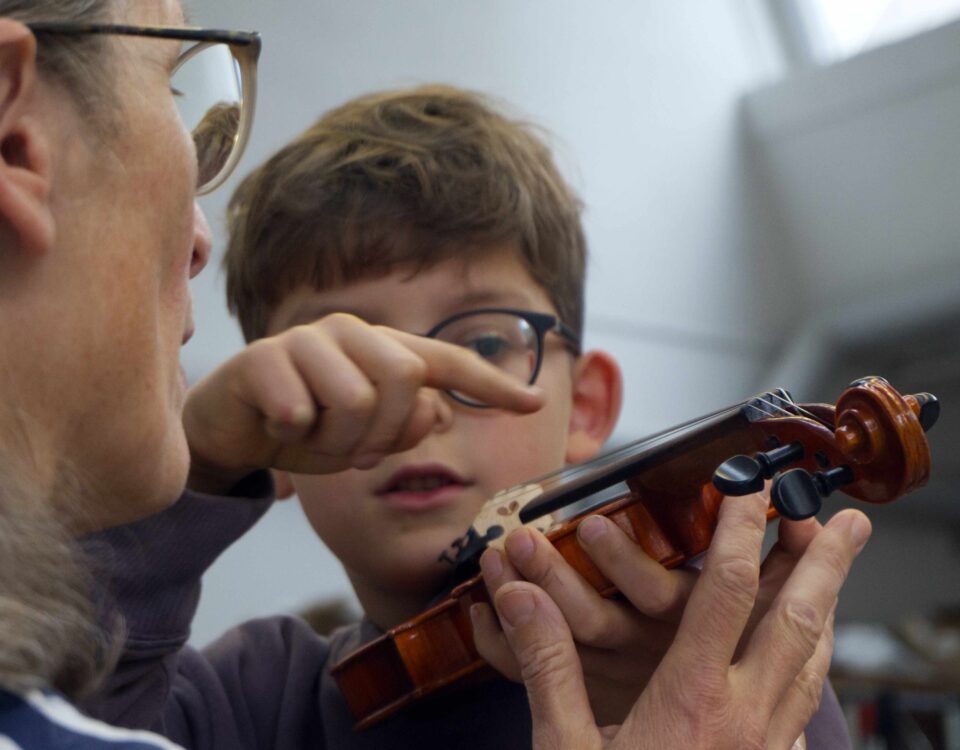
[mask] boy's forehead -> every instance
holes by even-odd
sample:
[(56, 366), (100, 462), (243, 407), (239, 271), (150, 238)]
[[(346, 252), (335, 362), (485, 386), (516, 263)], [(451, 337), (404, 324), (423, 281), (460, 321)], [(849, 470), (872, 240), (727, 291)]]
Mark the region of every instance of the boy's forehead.
[(402, 327), (405, 319), (415, 320), (425, 331), (444, 317), (469, 309), (484, 307), (514, 307), (548, 312), (553, 311), (547, 294), (532, 278), (515, 252), (492, 253), (488, 252), (465, 258), (459, 257), (422, 269), (403, 268), (379, 277), (364, 279), (331, 288), (317, 289), (305, 284), (286, 295), (271, 317), (270, 333), (276, 333), (292, 326), (311, 322), (331, 313), (344, 312), (358, 316), (370, 323)]

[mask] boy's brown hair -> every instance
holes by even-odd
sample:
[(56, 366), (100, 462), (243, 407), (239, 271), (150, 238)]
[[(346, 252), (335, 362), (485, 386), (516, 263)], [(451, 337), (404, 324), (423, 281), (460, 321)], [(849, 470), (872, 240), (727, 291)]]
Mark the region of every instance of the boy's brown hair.
[(437, 85), (361, 97), (333, 110), (245, 179), (229, 203), (230, 238), (225, 257), (228, 303), (248, 341), (265, 336), (270, 314), (291, 290), (305, 284), (321, 290), (387, 274), (401, 267), (421, 269), (489, 243), (516, 241), (531, 277), (548, 293), (561, 318), (579, 333), (582, 327), (586, 244), (580, 220), (582, 204), (561, 176), (548, 149), (530, 125), (500, 115), (488, 99), (475, 93)]

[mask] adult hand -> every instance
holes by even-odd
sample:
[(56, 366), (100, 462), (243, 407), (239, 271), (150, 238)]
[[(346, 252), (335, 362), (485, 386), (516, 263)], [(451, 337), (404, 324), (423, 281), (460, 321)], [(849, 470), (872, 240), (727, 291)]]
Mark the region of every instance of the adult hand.
[(203, 491), (223, 491), (252, 470), (269, 467), (299, 473), (327, 473), (351, 468), (370, 468), (388, 453), (406, 450), (420, 441), (433, 427), (440, 411), (451, 407), (431, 389), (454, 389), (492, 406), (523, 413), (535, 411), (543, 404), (540, 389), (523, 385), (464, 348), (383, 327), (369, 325), (354, 316), (334, 313), (311, 324), (294, 327), (276, 336), (258, 340), (192, 388), (185, 403), (184, 422), (192, 458), (189, 487)]
[(709, 748), (713, 749), (792, 748), (819, 704), (820, 690), (830, 661), (832, 608), (851, 563), (870, 534), (869, 522), (859, 511), (842, 511), (821, 529), (800, 545), (804, 548), (779, 591), (746, 635), (760, 592), (759, 556), (765, 522), (766, 501), (760, 496), (724, 501), (717, 530), (702, 573), (693, 587), (674, 639), (648, 684), (620, 726), (600, 728), (590, 708), (580, 663), (568, 625), (557, 605), (544, 590), (526, 581), (507, 582), (495, 592), (494, 602), (528, 690), (534, 723), (534, 747), (540, 750), (560, 748)]
[[(578, 541), (597, 567), (620, 590), (623, 598), (605, 599), (571, 567), (541, 533), (528, 529), (517, 530), (506, 539), (506, 556), (489, 549), (481, 560), (485, 579), (491, 598), (507, 582), (525, 579), (538, 585), (554, 600), (567, 623), (576, 642), (593, 711), (600, 724), (622, 722), (644, 688), (675, 637), (676, 630), (699, 571), (691, 568), (668, 570), (649, 558), (618, 526), (602, 516), (588, 516), (578, 527)], [(814, 518), (799, 522), (779, 521), (778, 541), (762, 564), (755, 606), (743, 636), (748, 636), (773, 602), (805, 550), (821, 527)], [(511, 680), (521, 680), (518, 664), (493, 612), (482, 607), (476, 612), (474, 634), (477, 647), (483, 658)], [(767, 494), (761, 494), (764, 504), (769, 502)]]

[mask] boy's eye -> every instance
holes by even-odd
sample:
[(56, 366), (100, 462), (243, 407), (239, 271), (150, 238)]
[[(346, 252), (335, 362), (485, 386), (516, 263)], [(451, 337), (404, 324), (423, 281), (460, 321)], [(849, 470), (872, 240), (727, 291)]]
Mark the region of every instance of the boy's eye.
[(471, 337), (463, 341), (461, 345), (474, 351), (482, 357), (488, 360), (495, 360), (499, 357), (505, 356), (511, 350), (511, 345), (509, 341), (501, 335), (492, 333)]

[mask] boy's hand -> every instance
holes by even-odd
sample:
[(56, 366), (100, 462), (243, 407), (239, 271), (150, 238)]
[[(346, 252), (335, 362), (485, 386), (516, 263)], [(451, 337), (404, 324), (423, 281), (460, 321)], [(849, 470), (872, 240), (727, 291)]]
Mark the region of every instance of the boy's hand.
[[(599, 723), (621, 723), (647, 683), (675, 637), (676, 630), (699, 571), (692, 569), (667, 570), (651, 559), (615, 524), (600, 516), (590, 516), (578, 527), (578, 541), (600, 570), (623, 593), (623, 599), (604, 599), (571, 567), (541, 533), (526, 529), (515, 532), (506, 541), (507, 560), (491, 549), (482, 560), (485, 580), (492, 597), (507, 582), (526, 578), (549, 593), (568, 623), (578, 648), (591, 704)], [(814, 518), (799, 522), (779, 521), (779, 540), (763, 562), (754, 610), (744, 634), (749, 635), (775, 599), (807, 547), (821, 527)], [(479, 611), (474, 635), (481, 655), (508, 678), (520, 681), (519, 666), (492, 612)], [(766, 495), (759, 496), (768, 504)]]
[(433, 428), (439, 414), (451, 406), (432, 389), (454, 389), (490, 405), (523, 413), (536, 411), (543, 404), (540, 389), (521, 384), (466, 349), (384, 327), (370, 325), (351, 315), (334, 314), (308, 325), (298, 326), (271, 338), (256, 341), (189, 390), (184, 410), (184, 422), (192, 459), (189, 487), (206, 492), (223, 492), (248, 473), (259, 468), (274, 468), (299, 473), (327, 473), (351, 468), (370, 468), (388, 453), (406, 450), (418, 443)]
[(540, 750), (559, 748), (758, 748), (792, 748), (819, 704), (820, 689), (828, 669), (832, 642), (831, 623), (835, 600), (853, 559), (869, 536), (869, 522), (857, 511), (842, 511), (821, 529), (801, 529), (804, 548), (776, 596), (748, 632), (758, 607), (760, 550), (765, 522), (766, 503), (757, 496), (725, 501), (721, 510), (719, 525), (700, 578), (695, 582), (674, 639), (648, 684), (620, 727), (599, 728), (590, 707), (580, 664), (567, 623), (555, 602), (541, 589), (528, 582), (507, 582), (496, 591), (494, 601), (528, 690), (534, 724), (534, 747)]

